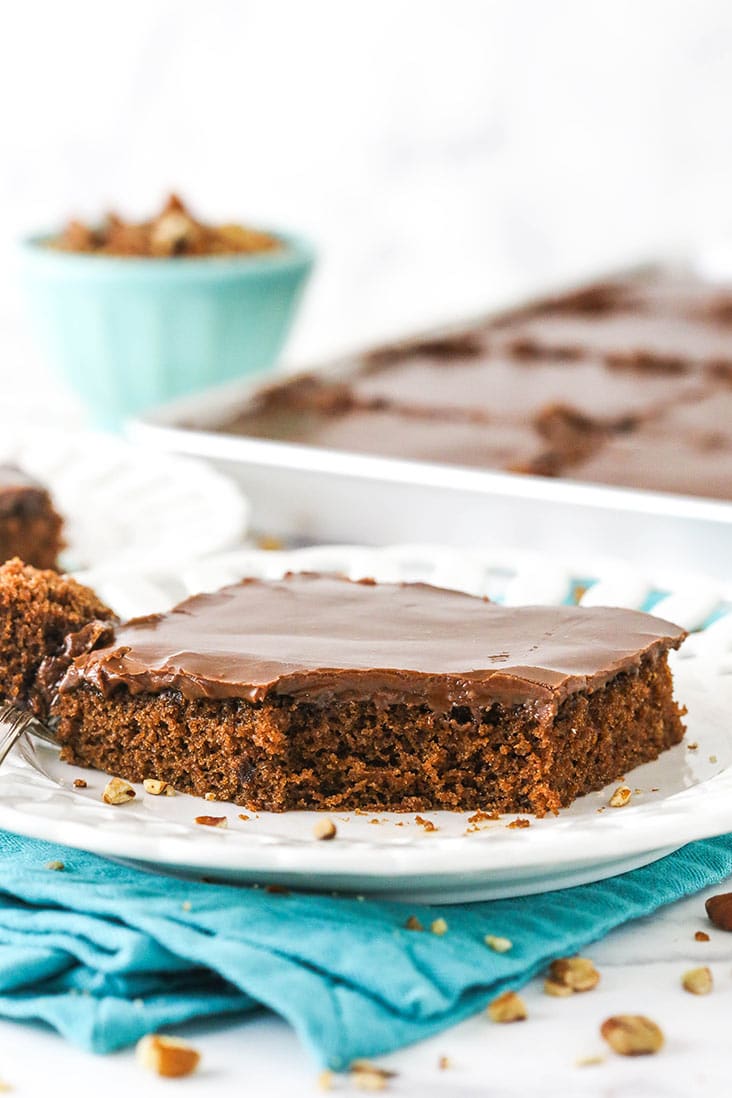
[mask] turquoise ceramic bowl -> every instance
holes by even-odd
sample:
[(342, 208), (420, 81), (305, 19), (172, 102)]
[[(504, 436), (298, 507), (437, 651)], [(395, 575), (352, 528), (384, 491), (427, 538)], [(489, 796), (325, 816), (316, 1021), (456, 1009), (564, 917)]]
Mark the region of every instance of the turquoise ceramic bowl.
[(314, 260), (313, 248), (296, 236), (276, 234), (284, 246), (280, 251), (253, 256), (160, 259), (115, 257), (61, 252), (44, 246), (48, 237), (31, 237), (22, 245), (22, 272), (28, 296), (32, 322), (44, 350), (89, 407), (97, 425), (112, 428), (147, 407), (221, 383), (264, 372), (273, 366), (285, 341)]

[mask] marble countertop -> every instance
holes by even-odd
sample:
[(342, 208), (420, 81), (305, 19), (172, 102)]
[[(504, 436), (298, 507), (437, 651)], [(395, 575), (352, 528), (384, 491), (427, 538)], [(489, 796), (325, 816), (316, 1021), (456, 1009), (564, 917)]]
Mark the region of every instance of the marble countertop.
[[(481, 1015), (422, 1043), (378, 1061), (397, 1073), (385, 1093), (411, 1098), (521, 1098), (538, 1093), (547, 1098), (687, 1098), (691, 1092), (722, 1096), (730, 1091), (728, 1016), (732, 1000), (732, 936), (713, 929), (704, 917), (704, 892), (617, 932), (587, 951), (602, 975), (595, 991), (562, 1000), (543, 995), (540, 981), (535, 981), (524, 991), (529, 1017), (525, 1023), (500, 1028)], [(20, 1096), (44, 1093), (52, 1066), (56, 1098), (75, 1098), (80, 1094), (100, 1094), (107, 1098), (126, 1098), (131, 1093), (168, 1094), (173, 1090), (203, 1098), (300, 1098), (323, 1093), (318, 1084), (318, 1071), (285, 1023), (264, 1011), (245, 1020), (185, 1027), (179, 1032), (203, 1054), (197, 1075), (173, 1083), (142, 1073), (131, 1051), (96, 1058), (74, 1049), (48, 1030), (0, 1022), (0, 1078)], [(665, 1047), (658, 1055), (632, 1059), (619, 1057), (608, 1050), (598, 1033), (600, 1022), (615, 1013), (644, 1013), (658, 1023), (667, 1038)], [(680, 988), (683, 971), (706, 963), (712, 968), (715, 988), (707, 997), (692, 996)], [(333, 1094), (358, 1094), (345, 1077), (332, 1077)], [(710, 931), (710, 942), (695, 942), (694, 933), (701, 928)], [(577, 1061), (602, 1056), (601, 1063), (581, 1067)], [(448, 1056), (451, 1067), (440, 1071), (437, 1060)]]

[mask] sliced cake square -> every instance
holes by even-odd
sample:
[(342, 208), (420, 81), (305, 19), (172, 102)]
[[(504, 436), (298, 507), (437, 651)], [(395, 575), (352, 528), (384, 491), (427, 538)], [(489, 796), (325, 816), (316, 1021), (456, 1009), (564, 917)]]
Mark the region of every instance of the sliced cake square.
[(683, 629), (640, 612), (613, 608), (503, 607), (475, 597), (423, 585), (356, 583), (328, 576), (296, 574), (277, 581), (250, 580), (189, 599), (168, 613), (142, 618), (93, 637), (92, 646), (64, 665), (53, 707), (65, 759), (134, 780), (161, 779), (186, 792), (232, 801), (255, 810), (324, 809), (483, 809), (544, 814), (614, 780), (680, 741), (684, 731), (666, 655), (684, 640)]

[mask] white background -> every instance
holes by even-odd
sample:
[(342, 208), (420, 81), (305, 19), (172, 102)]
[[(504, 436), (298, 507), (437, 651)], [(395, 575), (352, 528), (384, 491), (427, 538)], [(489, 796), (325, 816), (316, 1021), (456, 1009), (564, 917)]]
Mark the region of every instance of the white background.
[(724, 0), (311, 0), (93, 0), (28, 0), (2, 6), (0, 20), (0, 394), (37, 399), (37, 372), (14, 288), (13, 243), (21, 233), (55, 225), (71, 213), (91, 217), (108, 207), (144, 216), (175, 186), (205, 215), (293, 227), (314, 238), (322, 259), (287, 356), (301, 361), (383, 334), (459, 315), (550, 280), (689, 243), (712, 240), (732, 227), (732, 6)]

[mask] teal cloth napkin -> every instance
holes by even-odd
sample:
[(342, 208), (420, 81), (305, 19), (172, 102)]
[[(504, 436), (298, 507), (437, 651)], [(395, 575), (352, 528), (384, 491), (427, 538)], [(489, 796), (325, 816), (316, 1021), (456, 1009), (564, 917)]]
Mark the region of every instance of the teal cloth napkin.
[[(0, 832), (0, 1017), (45, 1021), (84, 1049), (105, 1053), (131, 1043), (152, 1029), (169, 1029), (192, 1018), (244, 1012), (262, 1004), (287, 1019), (320, 1062), (338, 1070), (355, 1058), (380, 1055), (441, 1030), (478, 1011), (500, 991), (521, 986), (554, 958), (576, 952), (620, 925), (732, 875), (732, 835), (694, 843), (654, 864), (604, 882), (526, 898), (427, 909), (405, 904), (266, 891), (182, 880), (123, 866), (90, 854)], [(404, 929), (407, 916), (416, 913), (426, 928), (439, 915), (446, 919), (449, 929), (443, 936)], [(498, 955), (483, 944), (486, 933), (510, 937), (512, 951)], [(45, 868), (54, 859), (65, 863), (63, 872)]]

